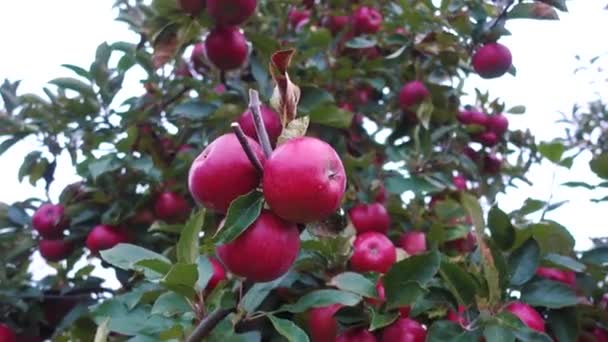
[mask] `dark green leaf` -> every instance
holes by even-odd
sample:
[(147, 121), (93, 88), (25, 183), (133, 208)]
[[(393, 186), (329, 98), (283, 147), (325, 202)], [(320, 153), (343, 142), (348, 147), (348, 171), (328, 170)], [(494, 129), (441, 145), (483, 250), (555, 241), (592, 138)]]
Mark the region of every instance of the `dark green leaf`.
[(552, 221), (548, 221), (546, 222), (532, 225), (525, 230), (532, 235), (538, 243), (543, 254), (551, 253), (564, 254), (570, 253), (573, 249), (575, 244), (575, 240), (566, 228)]
[(4, 140), (0, 144), (0, 155), (4, 154), (4, 153), (14, 145), (25, 137), (24, 135), (20, 134)]
[(163, 315), (169, 317), (179, 314), (182, 314), (193, 311), (189, 305), (183, 297), (173, 292), (166, 292), (158, 297), (153, 306), (151, 310), (151, 314), (156, 314)]
[(548, 316), (547, 322), (557, 341), (577, 341), (578, 331), (576, 322), (578, 322), (578, 315), (575, 307), (566, 308), (555, 310), (550, 310)]
[(333, 304), (341, 304), (347, 306), (353, 306), (357, 304), (361, 301), (361, 297), (359, 295), (349, 292), (337, 290), (325, 289), (323, 290), (317, 290), (309, 293), (299, 298), (297, 302), (293, 304), (287, 304), (282, 306), (278, 311), (287, 311), (295, 313), (299, 313), (304, 312), (311, 308), (326, 306)]
[(61, 66), (66, 68), (72, 71), (77, 74), (77, 75), (87, 79), (90, 79), (90, 73), (86, 70), (82, 68), (75, 65), (67, 64), (62, 64)]
[(571, 287), (560, 282), (543, 279), (526, 284), (521, 291), (521, 300), (533, 306), (541, 306), (551, 308), (559, 308), (576, 305), (577, 302), (576, 293)]
[(492, 234), (492, 238), (501, 249), (506, 250), (512, 247), (515, 240), (515, 230), (511, 223), (510, 218), (501, 210), (496, 206), (491, 208), (488, 214), (488, 226)]
[(550, 254), (545, 255), (544, 259), (558, 266), (572, 270), (576, 272), (582, 272), (586, 269), (585, 265), (571, 257), (557, 254), (553, 253), (548, 253)]
[(308, 342), (309, 338), (303, 330), (290, 320), (284, 319), (279, 318), (272, 315), (267, 316), (271, 322), (276, 330), (290, 342)]
[(376, 45), (376, 41), (374, 40), (361, 37), (356, 37), (346, 42), (346, 47), (356, 49), (361, 49), (368, 48), (372, 47)]
[(507, 342), (515, 342), (515, 336), (511, 330), (505, 327), (496, 324), (487, 325), (484, 329), (483, 334), (486, 340), (486, 341)]
[(525, 325), (520, 319), (509, 312), (502, 312), (494, 317), (494, 319), (498, 325), (510, 331), (521, 341), (540, 342), (552, 342), (552, 339), (548, 335), (540, 333), (536, 331), (532, 330)]
[(543, 142), (538, 147), (539, 152), (546, 158), (554, 163), (558, 163), (560, 161), (565, 150), (565, 147), (562, 143), (556, 142), (547, 143)]
[(252, 286), (247, 292), (240, 302), (240, 306), (247, 312), (254, 312), (272, 290), (278, 287), (289, 273), (287, 275), (270, 282), (261, 283), (257, 283)]
[(394, 264), (383, 279), (387, 301), (390, 307), (395, 308), (411, 304), (422, 294), (421, 287), (427, 284), (434, 276), (438, 272), (440, 265), (440, 255), (436, 250), (429, 253), (412, 256)]
[(511, 276), (510, 283), (517, 286), (524, 284), (533, 277), (539, 264), (540, 252), (540, 248), (536, 240), (530, 238), (521, 246), (513, 252), (509, 258), (508, 263)]
[(232, 202), (229, 208), (223, 225), (215, 238), (216, 242), (220, 244), (224, 244), (232, 241), (235, 239), (249, 227), (259, 216), (263, 207), (264, 199), (262, 193), (254, 189), (252, 192), (239, 197)]
[(441, 276), (445, 281), (447, 286), (458, 300), (459, 303), (464, 305), (471, 304), (475, 299), (477, 288), (475, 279), (466, 271), (456, 264), (445, 261), (442, 261), (439, 272)]
[(464, 330), (458, 324), (448, 321), (436, 321), (429, 328), (426, 341), (431, 342), (468, 342), (477, 340), (475, 332), (468, 332)]
[(348, 291), (361, 295), (365, 297), (377, 298), (377, 294), (376, 292), (374, 283), (360, 274), (352, 272), (345, 272), (335, 276), (331, 281), (330, 284), (336, 287), (341, 290)]
[(150, 281), (156, 282), (166, 275), (166, 274), (171, 268), (171, 264), (165, 262), (159, 259), (144, 259), (135, 263), (132, 268), (136, 271), (144, 273), (144, 276)]
[(195, 284), (198, 278), (197, 267), (195, 264), (176, 263), (162, 280), (162, 284), (171, 290), (188, 298), (193, 298), (195, 294)]
[(121, 243), (110, 249), (101, 251), (100, 253), (103, 260), (111, 264), (116, 267), (126, 270), (131, 270), (135, 269), (137, 263), (143, 260), (156, 260), (170, 267), (171, 263), (169, 259), (162, 255), (141, 247), (134, 245)]
[(371, 312), (371, 318), (369, 328), (370, 331), (375, 331), (389, 325), (395, 321), (399, 318), (399, 312), (395, 311), (382, 313), (372, 309)]
[(595, 174), (601, 178), (606, 179), (608, 179), (608, 153), (605, 153), (598, 156), (591, 160), (589, 165), (591, 169)]
[(336, 128), (348, 128), (351, 124), (353, 115), (351, 112), (338, 108), (334, 104), (329, 104), (316, 107), (309, 112), (310, 122)]
[(199, 235), (204, 224), (205, 214), (205, 210), (201, 209), (190, 217), (184, 227), (177, 245), (177, 261), (182, 263), (193, 264), (195, 263), (199, 254)]
[(208, 257), (206, 256), (199, 256), (197, 259), (197, 265), (198, 279), (196, 284), (197, 288), (201, 290), (206, 288), (208, 283), (213, 275), (213, 267)]
[(391, 193), (400, 195), (408, 191), (412, 191), (416, 194), (424, 194), (429, 192), (436, 191), (440, 189), (439, 187), (429, 182), (423, 178), (414, 176), (410, 176), (408, 179), (403, 176), (393, 176), (386, 179), (385, 182), (386, 189)]
[(608, 247), (602, 246), (603, 247), (598, 247), (590, 250), (583, 253), (581, 260), (586, 263), (602, 266), (608, 264)]
[(298, 104), (298, 110), (303, 113), (306, 114), (315, 108), (321, 105), (328, 103), (333, 103), (334, 101), (332, 94), (325, 90), (314, 86), (301, 86), (301, 96), (300, 101)]
[(198, 101), (189, 101), (180, 104), (174, 107), (171, 113), (172, 116), (176, 117), (183, 118), (195, 121), (204, 119), (208, 117), (212, 114), (218, 109), (217, 106), (211, 104)]
[(512, 215), (526, 216), (527, 215), (535, 212), (540, 210), (544, 208), (546, 204), (546, 202), (534, 199), (529, 198), (527, 199), (526, 199), (523, 206), (519, 209), (513, 212), (512, 211)]
[(554, 20), (558, 20), (559, 18), (558, 14), (553, 8), (548, 6), (544, 7), (539, 7), (539, 5), (535, 3), (517, 3), (508, 13), (508, 19), (537, 19)]
[(75, 91), (79, 93), (85, 97), (90, 97), (94, 98), (95, 94), (91, 86), (77, 79), (71, 78), (57, 78), (48, 82), (53, 84), (63, 89), (69, 89)]
[(582, 182), (570, 181), (572, 182), (568, 182), (561, 184), (562, 186), (573, 187), (583, 187), (589, 190), (593, 190), (595, 187), (596, 186), (583, 182)]

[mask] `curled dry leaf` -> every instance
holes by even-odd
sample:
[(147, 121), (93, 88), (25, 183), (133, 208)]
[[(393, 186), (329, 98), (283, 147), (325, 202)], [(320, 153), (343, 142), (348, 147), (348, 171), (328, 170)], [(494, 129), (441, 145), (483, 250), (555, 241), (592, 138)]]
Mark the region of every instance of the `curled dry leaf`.
[[(276, 52), (272, 55), (269, 68), (276, 85), (272, 96), (271, 103), (275, 110), (279, 113), (283, 127), (289, 128), (288, 124), (296, 118), (297, 114), (297, 107), (300, 97), (301, 92), (298, 86), (291, 82), (287, 70), (295, 53), (295, 49), (289, 49)], [(301, 127), (301, 124), (296, 125)]]
[(278, 139), (278, 146), (289, 140), (294, 138), (301, 137), (305, 135), (309, 125), (310, 121), (309, 117), (307, 116), (290, 121), (284, 128), (281, 134)]

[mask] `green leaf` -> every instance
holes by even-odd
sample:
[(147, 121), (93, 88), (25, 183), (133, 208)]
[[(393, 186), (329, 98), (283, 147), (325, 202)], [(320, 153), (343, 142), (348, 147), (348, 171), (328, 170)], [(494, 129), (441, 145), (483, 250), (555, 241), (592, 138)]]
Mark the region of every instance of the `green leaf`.
[(529, 198), (527, 199), (526, 199), (522, 207), (519, 209), (511, 213), (511, 215), (524, 216), (525, 216), (543, 209), (546, 205), (547, 204), (546, 202), (534, 199)]
[(484, 329), (483, 334), (486, 340), (486, 341), (505, 342), (515, 342), (515, 336), (511, 330), (502, 326), (495, 324), (487, 325)]
[(195, 284), (198, 278), (197, 267), (195, 264), (176, 263), (162, 280), (162, 284), (171, 290), (188, 298), (193, 298), (195, 294)]
[(518, 105), (513, 107), (508, 110), (507, 109), (507, 113), (514, 114), (524, 114), (526, 110), (526, 107), (522, 105)]
[(158, 297), (153, 306), (151, 310), (151, 314), (157, 314), (169, 317), (193, 311), (189, 305), (183, 297), (173, 292), (166, 292)]
[(0, 155), (4, 154), (4, 153), (14, 145), (25, 137), (25, 135), (21, 134), (12, 137), (8, 139), (4, 140), (0, 144)]
[(156, 282), (166, 275), (166, 274), (171, 268), (172, 265), (158, 259), (144, 259), (144, 260), (137, 261), (133, 267), (135, 271), (144, 273), (145, 278), (152, 282)]
[(608, 247), (602, 246), (603, 247), (598, 247), (590, 250), (583, 253), (581, 259), (583, 262), (600, 266), (606, 265), (608, 262)]
[(560, 10), (561, 11), (566, 12), (568, 11), (567, 6), (565, 0), (537, 0), (544, 3), (545, 3), (554, 7)]
[(422, 293), (422, 286), (426, 285), (434, 276), (438, 272), (440, 265), (440, 255), (437, 251), (433, 251), (426, 254), (412, 256), (394, 264), (389, 271), (383, 278), (383, 282), (386, 294), (387, 302), (391, 308), (397, 308), (403, 306), (412, 304)]
[(197, 269), (198, 277), (196, 285), (199, 290), (202, 290), (206, 288), (208, 283), (213, 275), (213, 267), (208, 257), (206, 256), (199, 256), (197, 259)]
[(572, 181), (570, 182), (566, 182), (561, 184), (562, 186), (571, 187), (581, 187), (591, 190), (595, 189), (595, 186), (587, 183), (585, 182), (576, 181)]
[(171, 116), (176, 117), (187, 119), (194, 121), (201, 120), (205, 119), (213, 114), (218, 108), (218, 107), (212, 104), (198, 101), (188, 101), (175, 106), (171, 112)]
[(378, 294), (376, 293), (375, 284), (371, 281), (360, 274), (352, 272), (344, 272), (333, 277), (330, 282), (330, 285), (334, 286), (341, 290), (348, 291), (364, 296), (364, 297), (377, 298)]
[(464, 305), (471, 304), (475, 299), (477, 288), (476, 281), (471, 274), (466, 271), (457, 264), (451, 263), (446, 261), (442, 261), (440, 267), (439, 273), (446, 283), (447, 287), (451, 290), (452, 294), (457, 298), (459, 303)]
[(565, 146), (561, 143), (557, 142), (553, 142), (547, 143), (543, 142), (537, 147), (542, 156), (548, 159), (554, 163), (558, 163), (561, 159), (565, 150)]
[(490, 210), (488, 214), (488, 226), (492, 234), (492, 238), (501, 249), (506, 250), (512, 247), (515, 241), (515, 230), (509, 218), (506, 213), (505, 213), (496, 206), (493, 206)]
[[(458, 324), (448, 321), (435, 321), (430, 327), (428, 331), (426, 341), (433, 342), (465, 342), (476, 341), (479, 339), (475, 336), (479, 334), (473, 332), (468, 332), (464, 330)], [(493, 342), (496, 340), (489, 340)]]
[[(552, 342), (552, 339), (548, 335), (540, 333), (529, 328), (516, 316), (508, 312), (503, 312), (493, 317), (493, 321), (500, 326), (508, 330), (515, 335), (515, 337), (522, 341), (537, 342)], [(493, 341), (492, 339), (487, 341)]]
[(77, 75), (87, 79), (90, 79), (91, 76), (89, 72), (86, 70), (82, 68), (75, 65), (67, 64), (62, 64), (61, 66), (70, 70), (77, 74)]
[(549, 311), (547, 322), (557, 341), (576, 341), (578, 334), (577, 324), (578, 320), (578, 315), (575, 307), (568, 307)]
[(561, 308), (569, 306), (573, 306), (577, 304), (576, 292), (569, 286), (560, 282), (543, 279), (528, 283), (521, 289), (521, 300), (533, 306), (541, 306), (551, 308)]
[(599, 177), (604, 179), (608, 179), (608, 153), (605, 153), (598, 156), (591, 160), (589, 165), (590, 165), (591, 170)]
[(525, 283), (533, 277), (539, 264), (540, 252), (540, 248), (537, 242), (532, 238), (530, 238), (510, 255), (508, 263), (511, 276), (510, 283), (513, 285), (518, 286)]
[(75, 91), (81, 94), (82, 96), (87, 97), (95, 98), (95, 94), (91, 86), (77, 79), (71, 78), (57, 78), (50, 81), (49, 83), (57, 86), (62, 89), (67, 89)]
[(553, 253), (548, 253), (550, 254), (545, 255), (544, 259), (552, 263), (557, 266), (575, 271), (576, 272), (584, 272), (586, 268), (584, 264), (573, 258), (568, 256), (565, 256)]
[(359, 295), (349, 292), (337, 290), (325, 289), (321, 290), (317, 290), (300, 297), (296, 303), (283, 305), (278, 311), (288, 311), (294, 313), (299, 313), (304, 312), (311, 308), (326, 306), (333, 304), (341, 304), (347, 306), (353, 306), (357, 304), (361, 301), (361, 297)]
[(372, 308), (371, 311), (371, 318), (369, 328), (370, 331), (375, 331), (391, 324), (398, 319), (400, 315), (398, 311), (386, 312), (379, 312)]
[(532, 3), (517, 3), (508, 13), (508, 19), (533, 19), (556, 20), (560, 19), (557, 13), (552, 7), (540, 8), (538, 4)]
[(315, 108), (327, 103), (333, 103), (334, 101), (333, 95), (327, 91), (321, 88), (314, 86), (301, 86), (301, 96), (300, 100), (298, 104), (298, 111), (306, 114)]
[(267, 316), (271, 322), (276, 330), (290, 342), (308, 342), (309, 338), (303, 330), (290, 320), (284, 319), (279, 318), (272, 315)]
[(377, 44), (375, 40), (361, 37), (356, 37), (346, 42), (346, 47), (356, 49), (360, 49), (369, 48), (374, 46)]
[(246, 312), (254, 312), (272, 290), (278, 287), (289, 273), (288, 274), (270, 282), (261, 283), (257, 283), (252, 286), (241, 300), (239, 304)]
[(184, 227), (177, 245), (177, 260), (182, 263), (193, 264), (195, 263), (199, 254), (199, 235), (204, 224), (205, 214), (205, 210), (201, 209), (190, 217)]
[(353, 116), (351, 112), (341, 109), (332, 104), (315, 107), (309, 112), (310, 122), (331, 127), (340, 128), (348, 128), (351, 124)]
[(574, 249), (575, 241), (569, 231), (564, 227), (552, 221), (546, 221), (546, 222), (535, 224), (527, 228), (524, 232), (533, 236), (538, 243), (543, 254), (551, 253), (566, 254), (570, 253)]
[(249, 227), (259, 216), (263, 207), (264, 199), (262, 193), (256, 190), (254, 190), (235, 199), (231, 204), (229, 208), (223, 225), (217, 234), (215, 238), (216, 243), (221, 244), (229, 243), (235, 239)]
[(385, 182), (386, 189), (391, 193), (400, 195), (408, 191), (412, 191), (416, 194), (423, 194), (439, 190), (441, 189), (438, 186), (431, 183), (423, 178), (414, 176), (410, 176), (408, 179), (403, 176), (391, 176), (386, 179)]
[(136, 270), (137, 266), (136, 264), (143, 260), (156, 260), (169, 267), (171, 266), (171, 261), (163, 255), (157, 253), (136, 245), (121, 243), (110, 249), (101, 251), (100, 253), (103, 260), (111, 264), (116, 267), (126, 270)]

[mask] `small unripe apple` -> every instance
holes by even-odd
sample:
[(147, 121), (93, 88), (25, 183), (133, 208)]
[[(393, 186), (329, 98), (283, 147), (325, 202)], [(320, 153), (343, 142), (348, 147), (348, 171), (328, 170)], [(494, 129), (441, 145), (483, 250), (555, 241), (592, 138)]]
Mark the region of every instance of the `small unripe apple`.
[(44, 238), (52, 239), (61, 237), (63, 234), (63, 230), (66, 224), (66, 221), (64, 217), (64, 206), (60, 204), (55, 205), (48, 203), (40, 206), (35, 212), (32, 217), (32, 227)]
[(178, 4), (181, 9), (192, 16), (198, 16), (205, 6), (205, 0), (178, 0)]
[(351, 16), (351, 24), (355, 34), (371, 34), (375, 33), (379, 31), (381, 27), (383, 19), (382, 15), (377, 9), (370, 7), (365, 6), (361, 6), (354, 11)]
[(206, 0), (207, 12), (212, 19), (220, 26), (233, 25), (239, 25), (245, 21), (255, 12), (257, 1), (255, 0)]
[(307, 320), (308, 331), (312, 342), (333, 342), (335, 341), (338, 329), (337, 320), (332, 316), (343, 306), (340, 304), (333, 304), (328, 306), (312, 308), (308, 313), (308, 322)]
[(89, 233), (86, 240), (86, 245), (92, 254), (98, 254), (100, 251), (109, 249), (120, 243), (125, 243), (129, 242), (129, 235), (122, 228), (108, 225), (101, 224), (94, 227)]
[[(251, 163), (235, 135), (230, 133), (221, 136), (208, 145), (194, 161), (190, 169), (188, 183), (191, 195), (196, 201), (209, 209), (222, 213), (226, 213), (230, 203), (238, 197), (252, 191), (260, 184), (260, 174)], [(264, 156), (261, 148), (258, 143), (250, 138), (246, 139), (259, 160), (264, 164)]]
[(191, 208), (186, 199), (181, 195), (174, 192), (162, 192), (156, 199), (155, 205), (154, 207), (155, 215), (162, 220), (172, 223), (185, 220), (190, 212)]
[(486, 127), (488, 130), (493, 132), (498, 135), (502, 135), (508, 130), (509, 122), (507, 118), (504, 115), (500, 114), (495, 114), (497, 115), (489, 116), (487, 120)]
[(402, 342), (424, 342), (426, 339), (426, 329), (421, 324), (414, 320), (409, 318), (400, 318), (392, 324), (385, 328), (382, 333), (381, 342), (393, 342), (397, 341)]
[(430, 96), (430, 93), (424, 84), (420, 81), (412, 81), (405, 84), (401, 89), (399, 93), (399, 101), (400, 105), (403, 110), (407, 110), (414, 106), (421, 104), (424, 100)]
[(191, 53), (190, 60), (194, 69), (199, 73), (203, 73), (205, 71), (209, 69), (206, 63), (206, 58), (207, 60), (206, 54), (205, 43), (199, 43), (201, 42), (195, 44)]
[(576, 275), (573, 271), (569, 270), (563, 270), (555, 268), (539, 266), (535, 272), (537, 276), (551, 280), (558, 281), (556, 282), (561, 282), (572, 287), (576, 287)]
[(402, 234), (399, 240), (399, 246), (405, 250), (409, 255), (415, 255), (423, 253), (427, 251), (426, 235), (424, 232), (416, 231), (409, 231)]
[(205, 48), (208, 59), (219, 69), (224, 71), (236, 69), (242, 66), (245, 62), (249, 53), (249, 48), (245, 37), (238, 27), (230, 26), (224, 27), (217, 27), (210, 31), (205, 40)]
[(288, 14), (288, 20), (292, 28), (296, 29), (296, 30), (305, 25), (308, 23), (310, 18), (311, 12), (310, 10), (300, 10), (293, 8)]
[(212, 276), (209, 281), (206, 287), (206, 290), (210, 291), (214, 289), (220, 282), (225, 280), (227, 279), (225, 270), (223, 266), (219, 261), (214, 258), (209, 258), (209, 260), (212, 266), (213, 272)]
[(485, 146), (492, 147), (498, 144), (499, 140), (499, 138), (496, 133), (495, 133), (491, 131), (487, 131), (475, 135), (474, 138), (479, 142)]
[(367, 272), (371, 271), (385, 274), (396, 261), (396, 249), (392, 242), (384, 234), (376, 232), (367, 232), (357, 236), (353, 247), (354, 251), (351, 257), (350, 262), (352, 269), (358, 272)]
[(0, 323), (0, 341), (3, 342), (16, 342), (16, 335), (14, 331), (11, 328), (4, 324)]
[[(275, 146), (278, 138), (281, 133), (283, 128), (278, 114), (269, 107), (264, 105), (263, 104), (260, 108), (262, 119), (272, 145)], [(238, 122), (245, 134), (258, 142), (258, 136), (255, 128), (253, 116), (249, 109), (243, 113), (239, 119)]]
[(464, 176), (460, 175), (455, 175), (452, 180), (453, 184), (456, 188), (458, 190), (462, 191), (466, 191), (468, 187), (467, 186), (467, 180)]
[(264, 164), (263, 187), (264, 196), (268, 204), (274, 213), (286, 220), (298, 223), (306, 223), (323, 220), (338, 209), (346, 189), (346, 179), (345, 170), (339, 156), (333, 148), (325, 142), (316, 138), (306, 137), (301, 137), (287, 141), (276, 149)]
[(390, 217), (384, 205), (380, 203), (374, 203), (372, 204), (359, 204), (353, 207), (349, 211), (349, 217), (358, 234), (360, 234), (371, 231), (374, 231), (382, 233), (386, 233), (390, 226)]
[(217, 247), (217, 256), (230, 272), (254, 282), (267, 282), (278, 278), (287, 272), (294, 262), (299, 251), (299, 231), (297, 225), (284, 220), (269, 211), (265, 210), (255, 222), (233, 241)]
[(340, 15), (331, 15), (324, 18), (322, 24), (325, 27), (334, 35), (335, 35), (341, 32), (348, 24), (349, 19), (348, 16)]
[(511, 303), (506, 306), (505, 310), (513, 314), (519, 318), (523, 323), (531, 329), (541, 332), (545, 332), (545, 324), (544, 320), (540, 314), (532, 307), (524, 303), (515, 301)]
[(483, 162), (483, 170), (485, 173), (492, 174), (498, 174), (500, 171), (502, 164), (502, 160), (497, 156), (493, 154), (489, 154), (484, 157)]
[(362, 328), (352, 328), (345, 331), (339, 336), (335, 340), (335, 342), (376, 342), (377, 340), (375, 336), (370, 332), (366, 329)]
[(476, 51), (472, 58), (473, 69), (483, 78), (494, 78), (502, 76), (511, 68), (512, 62), (512, 55), (507, 47), (498, 43), (487, 43)]
[(55, 262), (62, 260), (68, 257), (72, 252), (74, 247), (71, 241), (67, 240), (46, 240), (44, 239), (39, 241), (39, 246), (38, 244), (39, 251), (42, 257), (48, 261)]

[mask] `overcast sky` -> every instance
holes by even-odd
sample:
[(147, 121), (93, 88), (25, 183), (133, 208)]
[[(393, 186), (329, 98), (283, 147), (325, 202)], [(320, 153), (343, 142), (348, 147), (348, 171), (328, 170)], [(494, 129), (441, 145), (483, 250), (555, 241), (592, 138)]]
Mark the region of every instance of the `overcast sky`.
[[(525, 115), (510, 117), (513, 128), (531, 128), (539, 140), (547, 140), (561, 134), (562, 129), (553, 123), (559, 118), (559, 111), (569, 112), (574, 103), (583, 103), (598, 96), (599, 85), (592, 87), (588, 83), (599, 75), (593, 74), (575, 76), (573, 71), (578, 65), (574, 57), (577, 53), (585, 60), (608, 52), (605, 34), (608, 30), (608, 11), (603, 10), (605, 0), (577, 0), (568, 2), (570, 14), (560, 14), (563, 20), (555, 22), (518, 20), (509, 22), (508, 27), (514, 36), (502, 38), (500, 42), (510, 47), (518, 73), (517, 77), (508, 76), (495, 80), (472, 79), (469, 84), (483, 89), (489, 88), (494, 96), (500, 96), (509, 106), (523, 104), (528, 109)], [(0, 65), (0, 77), (12, 80), (23, 79), (21, 91), (39, 92), (44, 84), (51, 79), (70, 74), (59, 65), (65, 63), (87, 66), (93, 59), (96, 46), (103, 41), (113, 42), (121, 40), (136, 41), (136, 37), (123, 24), (115, 22), (110, 1), (57, 0), (53, 1), (35, 0), (0, 1), (0, 45), (3, 49)], [(535, 168), (529, 176), (535, 186), (509, 190), (507, 195), (499, 197), (500, 206), (506, 210), (517, 209), (528, 196), (545, 200), (553, 194), (553, 201), (570, 200), (571, 202), (549, 216), (568, 227), (577, 240), (577, 249), (590, 247), (589, 237), (608, 235), (603, 217), (608, 209), (608, 204), (592, 204), (587, 199), (603, 196), (597, 193), (592, 196), (587, 192), (559, 187), (560, 183), (571, 180), (596, 181), (594, 175), (588, 170), (587, 161), (580, 159), (570, 171), (547, 164)], [(25, 154), (36, 148), (35, 142), (30, 140), (18, 145), (0, 158), (2, 186), (0, 201), (9, 203), (33, 196), (43, 196), (42, 183), (35, 189), (26, 181), (20, 185), (17, 181), (17, 171)], [(64, 158), (59, 165), (56, 181), (52, 187), (51, 194), (54, 199), (64, 186), (77, 179)], [(134, 95), (141, 92), (136, 80), (131, 80)]]

